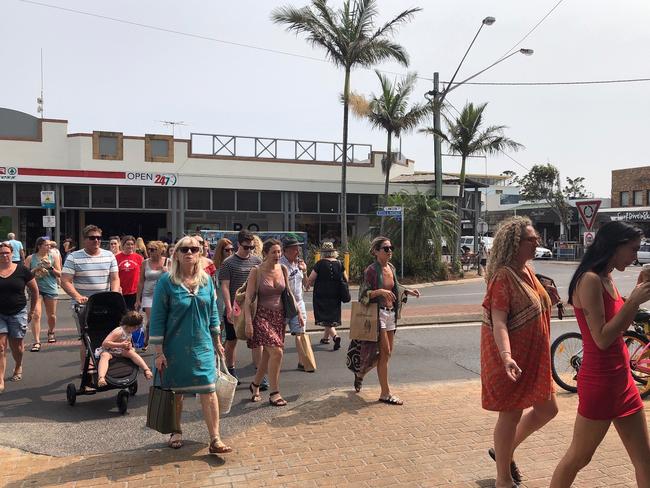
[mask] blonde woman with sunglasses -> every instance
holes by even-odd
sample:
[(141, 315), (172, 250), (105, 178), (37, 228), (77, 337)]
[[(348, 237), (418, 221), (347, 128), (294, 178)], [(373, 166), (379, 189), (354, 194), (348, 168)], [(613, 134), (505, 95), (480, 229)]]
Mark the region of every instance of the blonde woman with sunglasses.
[[(184, 237), (177, 243), (169, 272), (161, 277), (155, 287), (151, 316), (149, 342), (155, 349), (155, 380), (160, 381), (161, 386), (176, 391), (178, 426), (180, 422), (184, 394), (198, 394), (202, 405), (203, 415), (210, 435), (209, 454), (224, 454), (233, 450), (220, 439), (219, 426), (219, 407), (215, 391), (216, 375), (215, 352), (223, 357), (223, 351), (220, 339), (220, 323), (215, 296), (214, 284), (201, 265), (201, 246), (195, 237)], [(183, 446), (181, 429), (170, 436), (167, 446), (176, 449)]]

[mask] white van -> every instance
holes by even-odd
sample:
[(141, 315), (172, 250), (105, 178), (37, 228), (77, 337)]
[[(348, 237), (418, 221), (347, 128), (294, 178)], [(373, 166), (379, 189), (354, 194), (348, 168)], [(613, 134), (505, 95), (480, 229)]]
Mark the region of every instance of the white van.
[[(472, 253), (474, 250), (474, 236), (461, 236), (460, 241), (460, 245), (461, 249), (464, 247), (468, 247)], [(484, 236), (479, 238), (484, 245), (488, 251), (491, 249), (493, 242), (493, 237)]]

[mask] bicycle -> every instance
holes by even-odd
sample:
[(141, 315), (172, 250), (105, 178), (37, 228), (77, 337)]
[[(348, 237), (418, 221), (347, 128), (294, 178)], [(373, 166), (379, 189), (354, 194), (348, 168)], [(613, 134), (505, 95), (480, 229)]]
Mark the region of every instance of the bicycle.
[[(642, 398), (650, 397), (650, 311), (645, 309), (639, 309), (633, 322), (633, 329), (623, 332), (623, 338), (629, 352), (631, 372)], [(577, 332), (569, 332), (559, 336), (551, 345), (551, 355), (552, 375), (555, 382), (562, 388), (571, 393), (577, 392), (577, 377), (582, 361), (583, 347), (581, 334)]]

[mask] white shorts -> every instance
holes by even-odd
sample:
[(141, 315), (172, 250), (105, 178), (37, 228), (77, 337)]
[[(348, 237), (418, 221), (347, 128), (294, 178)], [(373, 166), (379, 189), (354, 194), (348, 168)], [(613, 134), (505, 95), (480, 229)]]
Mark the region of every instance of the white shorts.
[(150, 297), (146, 296), (142, 296), (141, 301), (141, 306), (143, 309), (146, 308), (151, 308), (152, 306), (152, 301), (153, 297), (151, 295)]
[(380, 308), (379, 311), (379, 319), (380, 329), (388, 331), (394, 331), (396, 328), (395, 311), (391, 309), (391, 311)]

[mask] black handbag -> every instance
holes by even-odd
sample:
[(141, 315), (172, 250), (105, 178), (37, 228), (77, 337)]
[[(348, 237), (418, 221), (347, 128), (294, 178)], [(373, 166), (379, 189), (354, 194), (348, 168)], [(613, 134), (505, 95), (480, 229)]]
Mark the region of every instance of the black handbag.
[[(178, 424), (176, 414), (176, 396), (173, 390), (161, 388), (163, 386), (155, 386), (155, 380), (154, 385), (149, 388), (149, 394), (147, 412), (146, 426), (163, 434), (167, 434), (181, 431)], [(160, 370), (156, 370), (157, 375), (162, 385), (162, 375)]]
[[(557, 287), (553, 279), (547, 276), (537, 273), (536, 272), (535, 276), (545, 288), (551, 286), (557, 288)], [(564, 313), (564, 308), (563, 304), (560, 300), (557, 304), (557, 311), (558, 319), (562, 320)]]
[(339, 289), (340, 301), (344, 303), (348, 303), (351, 301), (351, 297), (349, 288), (349, 284), (341, 272), (341, 277), (339, 285)]
[(295, 298), (290, 288), (288, 277), (288, 273), (287, 269), (283, 264), (282, 268), (285, 280), (285, 288), (282, 293), (281, 298), (283, 304), (283, 308), (285, 313), (285, 320), (291, 320), (298, 316), (299, 311), (298, 310)]

